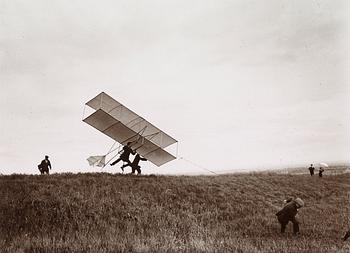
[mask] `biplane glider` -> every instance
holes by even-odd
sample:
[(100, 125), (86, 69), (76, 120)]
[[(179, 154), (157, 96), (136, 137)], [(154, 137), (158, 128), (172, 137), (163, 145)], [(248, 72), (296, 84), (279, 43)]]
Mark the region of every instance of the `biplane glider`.
[(106, 155), (95, 156), (91, 156), (87, 159), (90, 165), (95, 166), (103, 167), (116, 156), (112, 157), (106, 164), (106, 157), (118, 148), (112, 149), (117, 141), (122, 147), (129, 142), (131, 142), (131, 148), (143, 157), (157, 166), (160, 166), (177, 158), (175, 156), (165, 149), (178, 142), (176, 140), (153, 125), (146, 120), (129, 109), (102, 91), (101, 93), (85, 104), (94, 110), (92, 114), (83, 119), (84, 122), (90, 125), (111, 138), (116, 141)]

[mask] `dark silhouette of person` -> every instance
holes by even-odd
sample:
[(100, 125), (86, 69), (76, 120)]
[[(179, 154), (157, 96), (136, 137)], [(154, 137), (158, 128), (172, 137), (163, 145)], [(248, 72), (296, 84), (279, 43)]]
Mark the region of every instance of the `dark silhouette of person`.
[(51, 170), (52, 169), (51, 164), (49, 160), (49, 156), (46, 155), (44, 160), (42, 160), (42, 161), (38, 166), (38, 168), (41, 174), (45, 174), (45, 173), (49, 174), (49, 170)]
[(314, 169), (313, 164), (311, 164), (309, 168), (308, 168), (310, 172), (310, 175), (313, 176), (314, 174), (315, 167)]
[[(129, 164), (131, 163), (129, 158), (130, 156), (130, 154), (135, 154), (135, 152), (131, 147), (132, 142), (128, 142), (127, 145), (124, 146), (121, 152), (122, 152), (120, 156), (117, 160), (110, 164), (112, 167), (120, 161), (127, 162), (125, 163)], [(124, 167), (128, 165), (122, 165), (121, 168), (124, 173)]]
[(137, 153), (132, 163), (126, 164), (125, 166), (123, 165), (125, 169), (126, 166), (130, 166), (132, 169), (131, 175), (132, 174), (134, 174), (137, 169), (138, 174), (141, 174), (141, 166), (139, 164), (140, 161), (147, 161), (147, 159), (142, 157), (138, 154)]
[(350, 237), (350, 230), (348, 230), (342, 239), (345, 241)]
[(324, 170), (321, 166), (319, 169), (319, 177), (322, 177), (322, 172), (323, 174)]
[(281, 233), (284, 233), (287, 225), (290, 220), (293, 224), (293, 234), (296, 235), (299, 233), (299, 222), (296, 218), (297, 212), (298, 214), (298, 209), (304, 206), (304, 202), (299, 198), (297, 198), (287, 203), (280, 211), (276, 213), (277, 218), (281, 226)]

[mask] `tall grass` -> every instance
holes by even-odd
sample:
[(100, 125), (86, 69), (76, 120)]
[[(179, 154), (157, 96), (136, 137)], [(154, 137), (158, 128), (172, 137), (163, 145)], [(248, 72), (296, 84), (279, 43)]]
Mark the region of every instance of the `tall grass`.
[[(135, 176), (103, 174), (57, 174), (46, 176), (13, 175), (0, 177), (0, 251), (5, 252), (253, 252), (350, 252), (350, 244), (339, 240), (346, 229), (350, 228), (350, 174), (333, 175), (322, 178), (299, 175), (261, 174), (257, 173), (213, 176)], [(300, 196), (307, 205), (299, 211), (301, 235), (293, 238), (290, 225), (286, 234), (279, 234), (279, 225), (274, 214), (282, 205), (282, 200), (290, 196)]]

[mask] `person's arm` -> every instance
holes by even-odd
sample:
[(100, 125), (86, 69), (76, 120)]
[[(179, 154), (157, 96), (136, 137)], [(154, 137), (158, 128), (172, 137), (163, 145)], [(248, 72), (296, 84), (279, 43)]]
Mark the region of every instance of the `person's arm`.
[(290, 197), (284, 201), (286, 202), (284, 203), (288, 203), (292, 201), (293, 199), (294, 198)]
[(274, 215), (279, 216), (282, 214), (281, 210), (279, 211)]
[(118, 153), (118, 154), (122, 154), (126, 152), (127, 148), (127, 146), (124, 146)]

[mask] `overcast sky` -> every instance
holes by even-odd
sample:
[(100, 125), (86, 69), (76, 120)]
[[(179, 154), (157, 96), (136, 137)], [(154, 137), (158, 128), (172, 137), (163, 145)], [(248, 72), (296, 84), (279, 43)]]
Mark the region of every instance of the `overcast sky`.
[[(145, 173), (208, 173), (205, 169), (218, 172), (252, 168), (275, 168), (321, 162), (350, 161), (350, 125), (349, 46), (350, 4), (348, 0), (234, 0), (228, 1), (154, 0), (142, 1), (38, 0), (32, 1), (0, 0), (0, 173), (37, 173), (37, 166), (47, 153), (50, 157), (55, 172), (85, 172), (100, 171), (100, 168), (90, 168), (86, 160), (87, 156), (105, 154), (114, 141), (82, 121), (84, 104), (100, 92), (104, 91), (179, 141), (178, 155), (186, 159), (177, 159), (159, 168), (149, 163), (142, 163)], [(103, 171), (120, 172), (119, 166), (107, 167)]]

